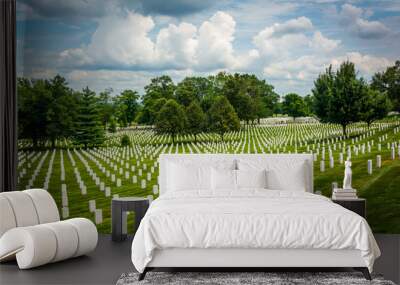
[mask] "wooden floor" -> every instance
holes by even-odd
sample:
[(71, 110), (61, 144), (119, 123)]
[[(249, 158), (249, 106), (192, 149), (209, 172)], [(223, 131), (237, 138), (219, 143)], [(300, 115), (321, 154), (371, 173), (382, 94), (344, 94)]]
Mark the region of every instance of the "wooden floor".
[[(27, 270), (19, 270), (15, 262), (9, 262), (0, 265), (0, 285), (19, 284), (115, 284), (121, 274), (125, 272), (133, 272), (134, 268), (131, 262), (130, 255), (131, 238), (124, 242), (118, 243), (112, 242), (109, 235), (100, 235), (97, 249), (92, 253), (86, 256), (47, 265), (38, 268)], [(376, 239), (382, 252), (382, 256), (376, 261), (374, 271), (383, 274), (385, 278), (393, 281), (398, 284), (400, 281), (400, 235), (386, 235), (376, 234)]]

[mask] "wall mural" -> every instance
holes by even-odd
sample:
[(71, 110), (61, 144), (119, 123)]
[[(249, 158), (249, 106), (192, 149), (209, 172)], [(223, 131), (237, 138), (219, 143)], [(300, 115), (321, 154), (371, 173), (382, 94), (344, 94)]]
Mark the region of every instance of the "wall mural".
[[(287, 1), (283, 2), (235, 1), (131, 1), (41, 1), (19, 0), (17, 30), (18, 56), (18, 120), (19, 126), (18, 189), (45, 188), (54, 196), (63, 218), (88, 217), (96, 223), (100, 232), (110, 233), (110, 206), (112, 197), (139, 196), (155, 199), (158, 195), (158, 156), (163, 153), (312, 153), (314, 157), (314, 192), (331, 197), (333, 182), (342, 185), (346, 159), (350, 159), (352, 166), (352, 184), (359, 196), (367, 199), (367, 219), (375, 233), (400, 233), (400, 97), (399, 24), (393, 19), (400, 16), (400, 11), (391, 0), (376, 4), (369, 1), (354, 4)], [(127, 217), (129, 226), (134, 220), (132, 214)]]

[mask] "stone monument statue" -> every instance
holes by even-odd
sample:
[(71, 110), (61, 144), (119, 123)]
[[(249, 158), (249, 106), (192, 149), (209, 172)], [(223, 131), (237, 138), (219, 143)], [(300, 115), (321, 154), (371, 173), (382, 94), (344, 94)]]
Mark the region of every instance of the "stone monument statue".
[(351, 165), (352, 165), (351, 161), (347, 160), (345, 162), (345, 168), (343, 184), (343, 189), (353, 189), (351, 185), (352, 181), (352, 174)]

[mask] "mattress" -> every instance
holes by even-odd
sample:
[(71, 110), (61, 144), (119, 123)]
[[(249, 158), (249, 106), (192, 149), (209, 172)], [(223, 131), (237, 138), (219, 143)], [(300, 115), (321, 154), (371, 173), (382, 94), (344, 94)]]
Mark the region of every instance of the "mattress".
[(155, 251), (174, 248), (185, 249), (241, 249), (321, 249), (344, 250), (359, 250), (367, 267), (372, 271), (374, 260), (379, 257), (380, 252), (369, 226), (364, 218), (334, 203), (329, 199), (320, 195), (297, 191), (287, 191), (256, 189), (243, 189), (239, 191), (221, 191), (217, 193), (200, 192), (195, 190), (191, 191), (173, 192), (163, 195), (154, 201), (142, 221), (132, 243), (132, 261), (136, 269), (140, 272), (152, 261)]

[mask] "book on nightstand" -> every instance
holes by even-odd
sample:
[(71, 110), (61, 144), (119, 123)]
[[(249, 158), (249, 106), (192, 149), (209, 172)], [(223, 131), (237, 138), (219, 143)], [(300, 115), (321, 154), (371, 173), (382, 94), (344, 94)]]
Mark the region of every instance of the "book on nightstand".
[(356, 189), (348, 189), (334, 188), (333, 191), (332, 195), (332, 199), (337, 200), (345, 200), (358, 199), (357, 193)]

